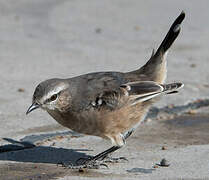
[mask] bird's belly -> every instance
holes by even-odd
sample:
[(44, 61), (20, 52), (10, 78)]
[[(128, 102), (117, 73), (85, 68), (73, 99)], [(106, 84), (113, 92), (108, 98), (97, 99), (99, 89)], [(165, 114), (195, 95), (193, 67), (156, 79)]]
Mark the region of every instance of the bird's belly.
[(107, 115), (105, 123), (105, 134), (123, 134), (133, 128), (140, 124), (142, 120), (143, 120), (146, 113), (146, 110), (136, 105), (137, 106), (132, 106), (123, 108), (117, 111), (113, 112), (108, 115)]
[(146, 112), (143, 108), (136, 105), (137, 106), (132, 106), (119, 109), (112, 111), (108, 110), (104, 110), (100, 111), (98, 110), (82, 111), (84, 112), (73, 114), (75, 113), (61, 114), (57, 114), (49, 113), (56, 121), (62, 125), (71, 129), (72, 130), (83, 134), (99, 136), (103, 138), (109, 138), (109, 137), (124, 133), (138, 125), (143, 118)]
[(78, 118), (77, 120), (73, 120), (73, 126), (71, 126), (71, 129), (78, 132), (86, 134), (99, 136), (101, 137), (105, 137), (109, 136), (123, 133), (127, 131), (136, 126), (138, 125), (143, 118), (146, 112), (144, 108), (130, 106), (131, 107), (127, 107), (112, 111), (106, 111), (100, 112), (102, 111), (87, 112), (82, 115), (77, 116)]

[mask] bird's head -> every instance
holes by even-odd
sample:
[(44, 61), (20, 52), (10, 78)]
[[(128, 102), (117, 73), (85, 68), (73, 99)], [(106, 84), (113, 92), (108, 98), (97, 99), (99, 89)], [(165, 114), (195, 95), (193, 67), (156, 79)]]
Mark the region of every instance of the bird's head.
[(47, 111), (65, 111), (70, 105), (71, 96), (69, 90), (69, 85), (66, 81), (59, 79), (50, 79), (42, 82), (37, 86), (33, 95), (32, 104), (28, 109), (26, 113), (27, 114), (38, 108), (41, 108)]

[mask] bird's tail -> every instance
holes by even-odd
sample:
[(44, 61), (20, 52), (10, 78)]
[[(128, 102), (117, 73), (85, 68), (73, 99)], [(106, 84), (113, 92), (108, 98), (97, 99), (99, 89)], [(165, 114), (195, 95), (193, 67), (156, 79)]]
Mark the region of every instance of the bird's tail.
[(183, 10), (181, 13), (176, 19), (173, 23), (169, 30), (164, 39), (157, 50), (155, 54), (164, 53), (169, 49), (179, 34), (180, 33), (180, 29), (181, 29), (180, 25), (184, 19), (185, 17), (185, 13)]
[(135, 71), (129, 72), (131, 73), (140, 74), (144, 74), (145, 76), (144, 80), (147, 81), (154, 81), (159, 83), (163, 83), (166, 77), (167, 72), (166, 61), (166, 55), (168, 50), (171, 46), (179, 34), (181, 29), (180, 26), (185, 17), (185, 14), (183, 10), (180, 15), (179, 15), (171, 26), (167, 34), (155, 53), (153, 49), (153, 51), (152, 55), (148, 62), (143, 66), (139, 69)]

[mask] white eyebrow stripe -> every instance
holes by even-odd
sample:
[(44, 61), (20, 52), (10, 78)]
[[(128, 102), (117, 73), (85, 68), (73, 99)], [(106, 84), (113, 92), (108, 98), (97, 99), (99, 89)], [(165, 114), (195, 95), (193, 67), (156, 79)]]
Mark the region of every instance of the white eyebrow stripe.
[(67, 88), (68, 86), (65, 84), (60, 84), (60, 85), (56, 87), (56, 88), (51, 91), (50, 91), (44, 96), (43, 97), (44, 101), (50, 98), (52, 95), (57, 94), (61, 91)]

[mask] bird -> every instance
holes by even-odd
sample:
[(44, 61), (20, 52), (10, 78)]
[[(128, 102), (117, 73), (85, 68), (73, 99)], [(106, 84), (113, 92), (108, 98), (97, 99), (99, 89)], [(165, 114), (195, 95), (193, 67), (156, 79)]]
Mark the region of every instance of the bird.
[(79, 167), (90, 168), (98, 167), (98, 161), (105, 158), (110, 154), (124, 146), (127, 139), (143, 121), (148, 111), (152, 104), (159, 100), (162, 95), (172, 94), (176, 93), (185, 85), (181, 82), (165, 83), (167, 72), (166, 57), (169, 49), (179, 34), (181, 29), (181, 24), (185, 17), (185, 13), (183, 10), (172, 24), (169, 30), (159, 47), (155, 52), (154, 49), (151, 56), (146, 64), (136, 70), (128, 72), (120, 72), (110, 71), (89, 73), (82, 75), (65, 79), (54, 78), (46, 80), (40, 83), (35, 89), (32, 100), (32, 105), (27, 109), (26, 115), (38, 108), (40, 108), (48, 112), (48, 114), (63, 126), (68, 128), (76, 132), (88, 135), (98, 136), (104, 139), (111, 141), (112, 145), (110, 148), (94, 156), (89, 158), (80, 164)]

